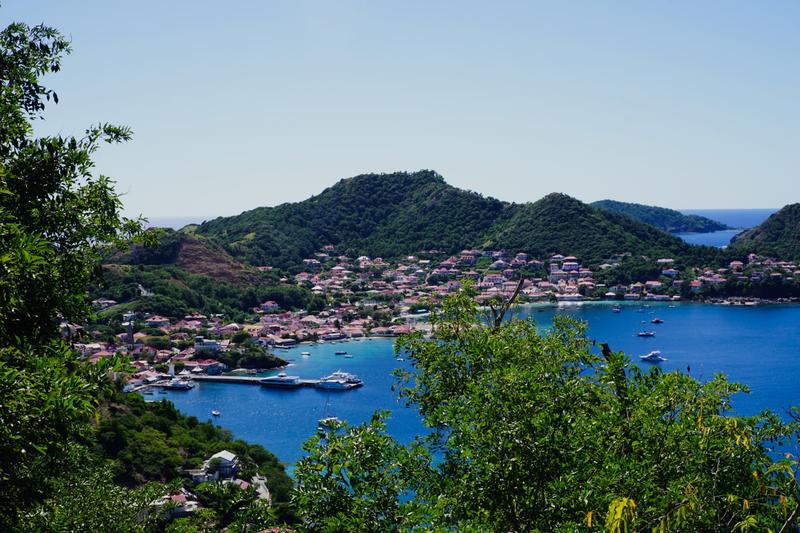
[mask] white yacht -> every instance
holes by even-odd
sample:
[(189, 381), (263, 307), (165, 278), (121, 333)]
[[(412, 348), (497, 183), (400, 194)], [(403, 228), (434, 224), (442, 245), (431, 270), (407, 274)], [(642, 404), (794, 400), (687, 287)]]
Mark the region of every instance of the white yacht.
[(276, 375), (263, 378), (259, 381), (262, 386), (280, 387), (298, 387), (301, 385), (299, 376), (290, 376), (285, 373), (287, 372), (281, 372)]
[(662, 357), (660, 350), (655, 350), (645, 355), (641, 355), (640, 358), (642, 361), (658, 363), (659, 362), (666, 361), (666, 358)]
[(340, 390), (347, 390), (358, 387), (363, 385), (363, 381), (355, 375), (338, 370), (330, 375), (320, 379), (316, 386), (321, 389)]
[(162, 387), (170, 390), (188, 390), (192, 389), (195, 385), (194, 381), (174, 378), (167, 383)]

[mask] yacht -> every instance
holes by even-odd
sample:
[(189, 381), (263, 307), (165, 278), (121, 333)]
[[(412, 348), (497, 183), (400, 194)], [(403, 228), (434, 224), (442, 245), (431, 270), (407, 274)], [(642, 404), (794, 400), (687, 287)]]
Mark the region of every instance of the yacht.
[(283, 372), (276, 374), (278, 375), (262, 378), (259, 383), (263, 386), (280, 387), (298, 387), (301, 385), (299, 376), (290, 376)]
[(637, 334), (637, 336), (642, 337), (653, 337), (655, 336), (655, 332), (653, 331), (639, 331)]
[(195, 385), (194, 381), (189, 380), (185, 380), (176, 378), (173, 378), (162, 387), (169, 390), (180, 390), (184, 391), (192, 389)]
[(363, 381), (355, 375), (349, 373), (343, 372), (339, 370), (331, 374), (320, 379), (316, 386), (321, 389), (338, 390), (347, 390), (358, 387), (363, 385)]
[(656, 363), (666, 361), (666, 358), (662, 357), (660, 350), (655, 350), (645, 355), (641, 355), (640, 358), (643, 361)]

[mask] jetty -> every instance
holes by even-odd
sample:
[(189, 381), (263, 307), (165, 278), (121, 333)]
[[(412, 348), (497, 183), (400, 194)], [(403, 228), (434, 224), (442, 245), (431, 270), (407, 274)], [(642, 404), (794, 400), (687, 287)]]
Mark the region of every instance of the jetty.
[[(191, 376), (194, 381), (199, 381), (223, 383), (245, 384), (256, 385), (262, 385), (261, 381), (262, 377), (243, 376), (223, 375), (216, 375), (214, 376), (206, 375)], [(300, 379), (298, 382), (298, 386), (303, 386), (314, 387), (321, 381), (317, 379)], [(270, 386), (268, 383), (266, 386)]]

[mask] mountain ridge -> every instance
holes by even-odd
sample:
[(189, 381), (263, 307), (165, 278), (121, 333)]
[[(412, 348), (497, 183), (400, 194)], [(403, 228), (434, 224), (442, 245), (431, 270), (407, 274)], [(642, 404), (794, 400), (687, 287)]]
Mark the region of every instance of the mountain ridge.
[(416, 172), (399, 172), (384, 174), (365, 174), (344, 179), (304, 201), (257, 208), (232, 217), (220, 217), (193, 227), (193, 231), (217, 243), (234, 257), (250, 264), (293, 268), (328, 244), (335, 245), (338, 254), (395, 257), (433, 248), (448, 253), (474, 247), (494, 247), (543, 255), (547, 253), (570, 253), (596, 264), (611, 255), (628, 252), (643, 255), (684, 255), (698, 252), (680, 239), (632, 218), (596, 208), (561, 193), (552, 193), (533, 203), (510, 203), (451, 186), (436, 171), (424, 170)]

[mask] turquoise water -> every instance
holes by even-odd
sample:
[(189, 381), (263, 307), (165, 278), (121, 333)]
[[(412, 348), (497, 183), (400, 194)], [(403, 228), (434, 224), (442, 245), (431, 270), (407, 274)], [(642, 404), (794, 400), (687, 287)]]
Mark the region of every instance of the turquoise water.
[[(736, 397), (734, 404), (739, 414), (754, 414), (766, 407), (780, 412), (793, 405), (800, 405), (800, 306), (766, 306), (750, 308), (686, 304), (671, 307), (663, 303), (641, 308), (638, 304), (624, 305), (622, 313), (613, 313), (608, 304), (588, 304), (578, 307), (529, 307), (519, 314), (533, 317), (541, 327), (550, 326), (555, 313), (563, 313), (589, 322), (589, 336), (601, 342), (608, 342), (613, 350), (623, 350), (633, 358), (657, 349), (668, 359), (660, 365), (665, 371), (690, 369), (690, 373), (702, 381), (724, 371), (731, 379), (749, 384), (753, 393)], [(389, 422), (389, 432), (402, 442), (408, 442), (424, 430), (416, 412), (399, 405), (392, 389), (391, 369), (410, 363), (394, 360), (391, 339), (374, 339), (346, 343), (305, 345), (281, 354), (294, 362), (287, 372), (306, 378), (317, 378), (339, 369), (357, 374), (365, 380), (365, 387), (351, 391), (327, 393), (313, 389), (285, 390), (266, 389), (251, 385), (199, 383), (195, 390), (148, 397), (154, 399), (169, 397), (183, 413), (210, 420), (211, 409), (219, 409), (222, 414), (215, 422), (230, 429), (236, 437), (262, 444), (290, 466), (302, 456), (301, 444), (316, 431), (317, 420), (325, 416), (336, 416), (354, 423), (367, 421), (375, 409), (388, 409), (394, 412)], [(639, 338), (634, 334), (641, 329), (655, 330), (654, 338)], [(354, 357), (349, 359), (333, 354), (338, 350), (348, 350)], [(654, 325), (648, 322), (657, 316), (664, 320), (664, 324)], [(311, 357), (301, 357), (300, 351), (311, 351)]]

